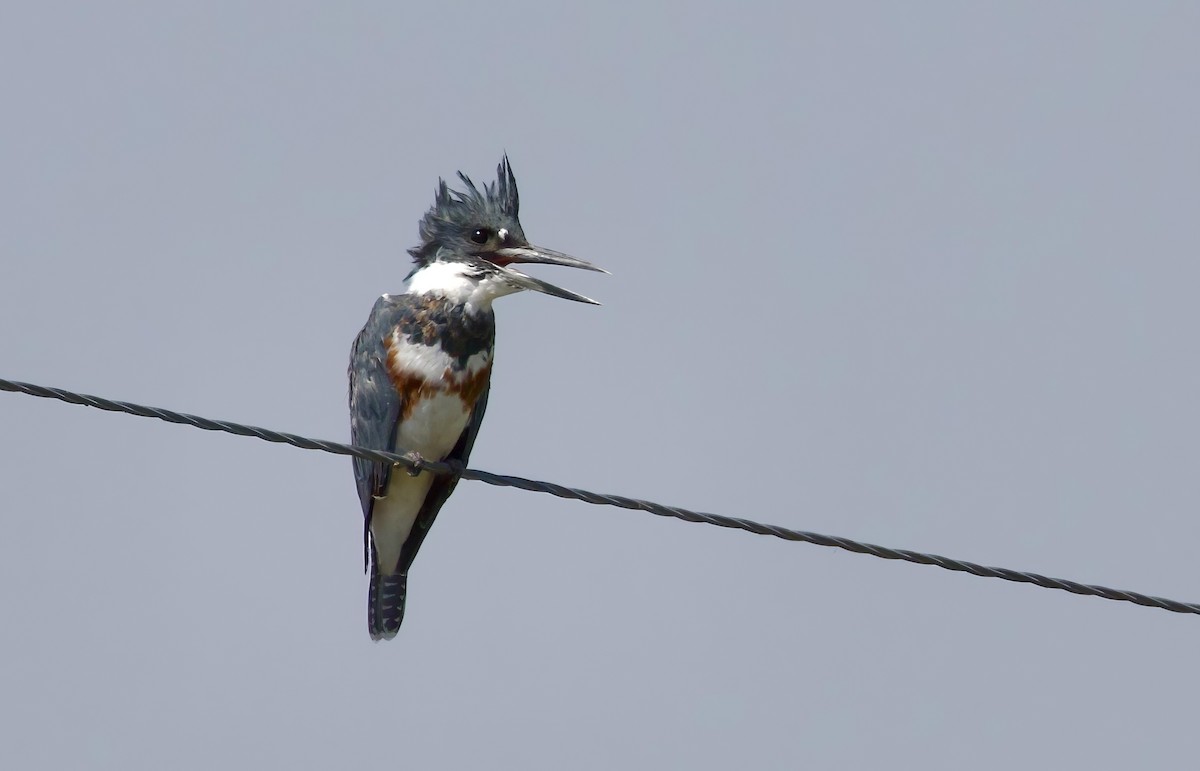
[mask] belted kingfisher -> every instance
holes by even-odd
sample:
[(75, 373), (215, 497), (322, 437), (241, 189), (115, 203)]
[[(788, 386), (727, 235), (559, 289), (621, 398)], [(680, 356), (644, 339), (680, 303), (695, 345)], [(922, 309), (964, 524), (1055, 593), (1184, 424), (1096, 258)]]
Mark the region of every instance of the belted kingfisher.
[[(585, 261), (528, 243), (518, 219), (518, 190), (508, 159), (503, 157), (496, 182), (479, 189), (462, 171), (457, 174), (467, 189), (454, 192), (440, 179), (434, 203), (418, 225), (422, 245), (408, 251), (415, 261), (406, 294), (380, 296), (353, 345), (348, 372), (352, 443), (374, 449), (411, 452), (418, 458), (467, 463), (487, 405), (494, 347), (495, 322), (491, 303), (499, 297), (528, 289), (592, 305), (595, 301), (511, 269), (514, 263), (546, 263), (606, 272)], [(370, 572), (367, 627), (373, 640), (394, 638), (404, 617), (407, 575), (432, 523), (457, 484), (458, 476), (439, 476), (354, 458), (354, 471), (364, 516), (364, 560)]]

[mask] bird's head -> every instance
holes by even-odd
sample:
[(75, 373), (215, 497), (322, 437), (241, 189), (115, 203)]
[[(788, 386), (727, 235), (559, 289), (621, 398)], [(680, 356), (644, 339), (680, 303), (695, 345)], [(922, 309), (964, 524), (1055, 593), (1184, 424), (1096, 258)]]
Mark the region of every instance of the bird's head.
[(426, 212), (419, 225), (421, 245), (409, 250), (416, 263), (412, 275), (439, 259), (439, 254), (454, 254), (479, 258), (502, 268), (517, 263), (539, 263), (569, 266), (608, 273), (590, 263), (563, 253), (530, 244), (526, 238), (518, 218), (519, 198), (515, 179), (506, 155), (497, 168), (497, 181), (480, 189), (461, 171), (457, 175), (466, 187), (463, 191), (452, 190), (444, 180), (440, 179), (433, 206)]

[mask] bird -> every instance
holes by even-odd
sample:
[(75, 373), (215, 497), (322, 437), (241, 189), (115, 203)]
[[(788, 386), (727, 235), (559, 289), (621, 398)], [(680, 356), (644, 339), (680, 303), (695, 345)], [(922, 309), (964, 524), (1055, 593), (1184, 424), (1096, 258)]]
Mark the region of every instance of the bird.
[(354, 475), (364, 517), (364, 570), (369, 572), (368, 631), (374, 641), (394, 639), (404, 618), (409, 570), (436, 517), (455, 488), (459, 475), (435, 475), (418, 467), (421, 460), (445, 461), (465, 469), (487, 407), (495, 341), (494, 299), (528, 290), (596, 306), (596, 301), (522, 273), (511, 266), (522, 262), (560, 265), (607, 273), (589, 262), (529, 243), (518, 219), (519, 195), (507, 154), (497, 168), (497, 181), (477, 187), (467, 175), (457, 172), (464, 189), (456, 191), (440, 178), (432, 205), (419, 222), (420, 245), (408, 251), (414, 262), (404, 294), (380, 296), (353, 343), (348, 371), (352, 444), (376, 450), (405, 453), (418, 464), (412, 468), (353, 457)]

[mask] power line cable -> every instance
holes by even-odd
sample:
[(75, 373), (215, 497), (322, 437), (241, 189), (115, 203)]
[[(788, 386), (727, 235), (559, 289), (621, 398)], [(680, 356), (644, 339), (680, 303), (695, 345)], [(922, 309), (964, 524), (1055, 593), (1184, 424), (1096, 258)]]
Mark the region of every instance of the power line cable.
[(13, 392), (180, 424), (290, 445), (299, 448), (398, 464), (438, 474), (460, 473), (462, 478), (601, 505), (644, 511), (656, 515), (776, 537), (785, 540), (809, 543), (877, 557), (939, 567), (948, 570), (1124, 602), (1180, 613), (1200, 615), (1200, 605), (1005, 568), (991, 567), (932, 554), (875, 545), (841, 537), (791, 529), (723, 515), (698, 512), (622, 496), (600, 494), (556, 484), (461, 467), (457, 464), (418, 459), (410, 455), (385, 452), (226, 421), (222, 421), (38, 385), (0, 379), (0, 390)]

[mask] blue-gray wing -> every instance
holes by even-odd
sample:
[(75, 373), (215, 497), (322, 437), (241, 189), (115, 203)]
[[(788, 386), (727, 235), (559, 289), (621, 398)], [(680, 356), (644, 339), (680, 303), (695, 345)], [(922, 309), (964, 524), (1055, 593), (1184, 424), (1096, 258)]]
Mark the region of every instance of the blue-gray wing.
[[(364, 327), (354, 341), (349, 366), (349, 408), (351, 419), (351, 443), (372, 449), (390, 452), (394, 451), (396, 427), (401, 415), (400, 397), (393, 385), (387, 369), (387, 343), (402, 313), (406, 296), (392, 297), (385, 295), (377, 300)], [(369, 524), (376, 496), (382, 496), (388, 487), (392, 464), (368, 461), (355, 457), (353, 463), (358, 492), (364, 516)]]

